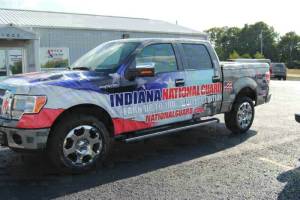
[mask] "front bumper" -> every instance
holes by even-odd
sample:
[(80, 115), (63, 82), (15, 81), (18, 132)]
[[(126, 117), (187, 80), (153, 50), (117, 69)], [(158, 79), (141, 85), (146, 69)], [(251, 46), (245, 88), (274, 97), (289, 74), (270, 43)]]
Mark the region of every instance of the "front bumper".
[(49, 135), (50, 129), (21, 129), (6, 127), (0, 127), (0, 145), (5, 146), (7, 146), (13, 148), (33, 150), (43, 149), (46, 147), (47, 141)]
[(276, 72), (278, 73), (271, 74), (271, 78), (281, 77), (285, 77), (288, 75), (284, 72)]
[(272, 96), (273, 95), (269, 94), (266, 96), (258, 96), (257, 99), (256, 105), (259, 105), (270, 102)]
[(266, 97), (265, 102), (265, 103), (269, 103), (271, 99), (272, 95), (270, 94)]
[(295, 114), (295, 120), (300, 123), (300, 114)]

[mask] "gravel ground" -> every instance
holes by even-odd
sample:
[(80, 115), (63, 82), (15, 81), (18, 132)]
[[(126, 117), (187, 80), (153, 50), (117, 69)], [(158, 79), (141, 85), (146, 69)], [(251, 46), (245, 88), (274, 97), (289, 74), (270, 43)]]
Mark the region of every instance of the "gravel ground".
[(116, 147), (110, 160), (103, 168), (85, 175), (65, 176), (56, 174), (42, 154), (36, 154), (20, 155), (6, 148), (0, 148), (0, 199), (115, 199), (265, 199), (279, 199), (283, 200), (290, 199), (300, 199), (300, 131), (300, 125), (294, 121), (294, 113), (300, 110), (300, 81), (272, 81), (271, 84), (273, 97), (270, 103), (256, 108), (256, 117), (252, 129), (244, 135), (232, 135), (223, 125), (223, 116), (218, 116), (222, 120), (220, 124), (185, 131), (180, 134), (166, 136), (132, 144), (120, 144)]

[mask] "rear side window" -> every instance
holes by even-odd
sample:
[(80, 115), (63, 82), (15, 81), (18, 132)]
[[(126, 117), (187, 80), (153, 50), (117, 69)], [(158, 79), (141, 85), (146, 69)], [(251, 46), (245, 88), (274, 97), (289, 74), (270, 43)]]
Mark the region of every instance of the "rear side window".
[(155, 67), (155, 71), (156, 73), (177, 71), (177, 64), (176, 59), (173, 48), (171, 44), (154, 44), (148, 46), (144, 48), (140, 54), (136, 56), (136, 65), (143, 65), (146, 63), (153, 63)]
[(197, 70), (204, 69), (209, 69), (213, 68), (210, 56), (205, 46), (200, 44), (182, 44), (184, 52), (187, 62), (188, 66), (185, 67), (185, 69), (193, 69)]

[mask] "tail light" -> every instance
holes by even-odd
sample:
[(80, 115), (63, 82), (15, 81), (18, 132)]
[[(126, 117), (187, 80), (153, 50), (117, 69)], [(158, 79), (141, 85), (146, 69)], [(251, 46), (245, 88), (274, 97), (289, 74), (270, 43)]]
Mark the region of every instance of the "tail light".
[(265, 74), (265, 78), (268, 84), (270, 83), (270, 79), (271, 75), (270, 76), (270, 71), (267, 71)]

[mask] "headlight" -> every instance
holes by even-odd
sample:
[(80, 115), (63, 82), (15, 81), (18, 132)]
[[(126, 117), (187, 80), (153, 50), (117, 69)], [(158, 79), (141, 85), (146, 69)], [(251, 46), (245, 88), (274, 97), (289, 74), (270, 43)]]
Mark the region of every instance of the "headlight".
[(40, 111), (46, 103), (47, 99), (46, 96), (39, 96), (19, 95), (14, 95), (3, 99), (2, 110), (2, 115), (14, 119), (20, 119), (23, 114), (36, 114), (40, 112)]

